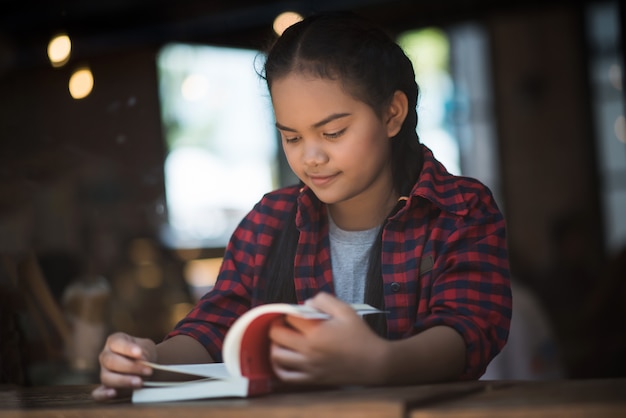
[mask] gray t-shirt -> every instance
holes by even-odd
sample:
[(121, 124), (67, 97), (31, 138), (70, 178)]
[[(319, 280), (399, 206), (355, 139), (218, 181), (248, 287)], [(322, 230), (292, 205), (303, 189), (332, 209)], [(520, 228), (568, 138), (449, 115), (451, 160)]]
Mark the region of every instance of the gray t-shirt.
[(365, 285), (369, 259), (369, 252), (379, 231), (379, 226), (363, 231), (348, 231), (340, 229), (328, 214), (329, 222), (329, 235), (334, 286), (337, 297), (347, 303), (363, 303), (365, 294)]

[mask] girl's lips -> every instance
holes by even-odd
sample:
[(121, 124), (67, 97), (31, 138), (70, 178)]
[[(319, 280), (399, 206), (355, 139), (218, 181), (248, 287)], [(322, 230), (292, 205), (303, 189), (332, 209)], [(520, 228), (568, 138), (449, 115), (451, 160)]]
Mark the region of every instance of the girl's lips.
[(334, 180), (338, 175), (339, 174), (333, 174), (335, 175), (323, 176), (318, 175), (312, 176), (314, 175), (309, 175), (309, 177), (311, 181), (314, 185), (319, 187), (324, 186), (328, 184)]

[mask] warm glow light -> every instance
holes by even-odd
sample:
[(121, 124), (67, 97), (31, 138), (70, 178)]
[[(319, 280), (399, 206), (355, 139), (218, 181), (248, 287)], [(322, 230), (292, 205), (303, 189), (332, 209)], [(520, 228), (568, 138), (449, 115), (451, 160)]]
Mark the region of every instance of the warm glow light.
[(185, 78), (182, 84), (181, 89), (181, 93), (184, 98), (189, 101), (197, 101), (204, 98), (207, 92), (208, 84), (206, 79), (204, 76), (197, 74), (192, 74)]
[(289, 12), (284, 12), (277, 16), (274, 21), (273, 26), (273, 31), (280, 36), (287, 28), (303, 19), (301, 15), (295, 12), (287, 11)]
[(206, 287), (214, 285), (222, 262), (222, 258), (212, 258), (208, 259), (201, 259), (189, 261), (186, 265), (184, 272), (184, 279), (190, 286), (199, 287)]
[(133, 239), (129, 246), (128, 251), (128, 257), (134, 264), (138, 265), (153, 264), (157, 260), (158, 256), (156, 247), (155, 243), (151, 240), (146, 238), (137, 238)]
[(147, 265), (137, 266), (134, 271), (135, 278), (137, 282), (142, 288), (149, 289), (153, 289), (157, 288), (161, 286), (163, 282), (163, 271), (158, 265), (152, 264)]
[(170, 313), (169, 324), (170, 322), (170, 328), (173, 328), (182, 318), (186, 316), (193, 307), (193, 305), (189, 303), (184, 302), (180, 302), (175, 304), (171, 306)]
[(66, 64), (69, 60), (71, 49), (71, 42), (70, 37), (64, 34), (55, 36), (49, 43), (48, 46), (48, 56), (52, 66), (56, 67), (60, 67)]
[(614, 127), (615, 134), (619, 141), (625, 144), (626, 144), (626, 121), (625, 117), (622, 115), (617, 118), (615, 122)]
[(175, 249), (174, 253), (178, 256), (178, 258), (184, 261), (189, 261), (200, 257), (202, 250), (198, 248), (182, 248), (178, 249)]
[(80, 99), (84, 98), (90, 94), (93, 88), (94, 84), (94, 80), (92, 72), (87, 68), (82, 68), (75, 71), (72, 75), (69, 82), (69, 89), (71, 96), (75, 99)]

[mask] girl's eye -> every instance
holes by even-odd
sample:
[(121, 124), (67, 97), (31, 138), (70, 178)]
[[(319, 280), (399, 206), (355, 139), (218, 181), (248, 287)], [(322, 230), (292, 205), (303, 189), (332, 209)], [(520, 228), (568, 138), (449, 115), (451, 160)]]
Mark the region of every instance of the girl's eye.
[(285, 143), (290, 144), (288, 143), (293, 143), (298, 141), (300, 137), (285, 137), (284, 139)]
[(328, 139), (334, 139), (338, 138), (345, 133), (346, 129), (345, 128), (341, 130), (336, 132), (328, 133), (324, 133), (324, 136)]

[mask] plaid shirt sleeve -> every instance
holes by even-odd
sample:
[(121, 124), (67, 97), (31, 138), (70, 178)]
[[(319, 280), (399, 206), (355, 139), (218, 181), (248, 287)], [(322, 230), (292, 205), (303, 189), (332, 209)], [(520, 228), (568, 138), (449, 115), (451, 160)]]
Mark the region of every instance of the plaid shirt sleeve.
[(454, 327), (463, 337), (466, 344), (466, 367), (461, 379), (475, 379), (480, 377), (493, 357), (501, 350), (507, 339), (511, 314), (511, 299), (506, 246), (504, 232), (504, 220), (500, 217), (493, 215), (472, 222), (458, 218), (455, 228), (441, 247), (434, 264), (428, 307), (430, 314), (418, 320), (414, 326), (423, 329), (442, 324)]
[(431, 212), (439, 215), (430, 218), (428, 237), (421, 254), (433, 257), (434, 263), (431, 271), (423, 277), (421, 282), (417, 316), (413, 325), (416, 332), (438, 325), (447, 325), (458, 331), (466, 342), (466, 367), (460, 379), (475, 379), (480, 377), (493, 357), (502, 349), (508, 337), (512, 302), (507, 245), (505, 233), (505, 221), (489, 190), (479, 182), (471, 178), (443, 176), (443, 180), (429, 185), (427, 195)]
[(512, 306), (507, 244), (505, 233), (505, 220), (488, 188), (475, 179), (450, 175), (440, 163), (436, 161), (428, 148), (424, 147), (424, 166), (417, 183), (407, 197), (405, 205), (385, 226), (382, 260), (388, 338), (393, 339), (406, 338), (438, 325), (450, 326), (463, 337), (466, 347), (465, 369), (459, 379), (476, 379), (480, 377), (493, 357), (501, 350), (507, 340)]

